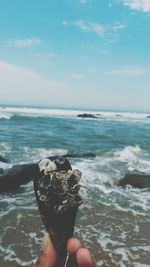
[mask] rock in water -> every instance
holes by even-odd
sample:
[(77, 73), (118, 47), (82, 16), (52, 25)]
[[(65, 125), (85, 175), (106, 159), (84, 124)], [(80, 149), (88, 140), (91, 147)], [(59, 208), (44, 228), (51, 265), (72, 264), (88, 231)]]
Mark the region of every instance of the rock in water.
[(11, 192), (16, 190), (20, 187), (19, 186), (27, 183), (31, 181), (36, 174), (38, 169), (38, 168), (37, 164), (22, 164), (18, 165), (15, 165), (11, 168), (9, 168), (5, 170), (1, 168), (0, 169), (0, 192)]
[(82, 173), (78, 170), (72, 170), (69, 161), (63, 157), (56, 157), (52, 159), (44, 159), (39, 162), (39, 174), (34, 180), (34, 186), (37, 202), (42, 219), (46, 229), (49, 233), (54, 246), (57, 251), (58, 257), (57, 262), (55, 267), (64, 267), (66, 260), (67, 255), (66, 244), (67, 240), (73, 235), (75, 221), (78, 209), (78, 206), (82, 203), (82, 199), (79, 194), (80, 187), (79, 183)]
[(97, 118), (95, 115), (91, 114), (84, 113), (82, 114), (78, 114), (77, 117), (84, 118)]
[(0, 161), (5, 163), (9, 163), (9, 161), (7, 159), (0, 155)]
[(126, 185), (130, 185), (134, 187), (134, 188), (138, 188), (142, 189), (143, 188), (150, 187), (150, 175), (140, 173), (136, 172), (138, 173), (130, 173), (126, 174), (124, 178), (120, 180), (119, 185), (123, 187), (128, 186)]

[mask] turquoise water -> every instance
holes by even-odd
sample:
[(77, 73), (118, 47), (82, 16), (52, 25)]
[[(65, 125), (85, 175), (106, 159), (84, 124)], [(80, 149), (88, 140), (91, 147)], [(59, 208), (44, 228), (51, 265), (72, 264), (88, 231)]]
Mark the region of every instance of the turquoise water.
[[(124, 189), (118, 187), (119, 180), (129, 171), (137, 170), (145, 173), (150, 174), (150, 141), (149, 137), (150, 127), (150, 123), (149, 114), (143, 113), (91, 111), (86, 112), (96, 114), (97, 119), (89, 119), (77, 118), (77, 114), (84, 112), (82, 111), (72, 110), (5, 107), (0, 109), (0, 154), (9, 159), (12, 164), (36, 162), (46, 156), (77, 152), (79, 153), (92, 152), (96, 154), (96, 158), (78, 158), (70, 160), (73, 168), (78, 168), (83, 172), (81, 192), (84, 202), (79, 211), (76, 225), (75, 234), (81, 238), (91, 249), (100, 266), (150, 266), (150, 202), (149, 189), (135, 189), (131, 187)], [(12, 261), (18, 264), (18, 266), (31, 266), (40, 248), (41, 239), (44, 231), (37, 208), (34, 195), (32, 183), (21, 187), (16, 193), (1, 194), (1, 209), (0, 230), (1, 234), (0, 257), (0, 266), (3, 266), (3, 261)], [(4, 163), (2, 167), (8, 168)]]

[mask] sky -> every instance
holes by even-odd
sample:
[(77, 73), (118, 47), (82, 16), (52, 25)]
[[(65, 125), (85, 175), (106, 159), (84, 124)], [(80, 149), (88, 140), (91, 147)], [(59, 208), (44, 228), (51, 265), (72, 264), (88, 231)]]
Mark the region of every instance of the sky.
[(37, 106), (82, 108), (100, 109), (142, 111), (150, 111), (150, 0), (33, 0), (0, 0), (0, 105), (7, 104)]

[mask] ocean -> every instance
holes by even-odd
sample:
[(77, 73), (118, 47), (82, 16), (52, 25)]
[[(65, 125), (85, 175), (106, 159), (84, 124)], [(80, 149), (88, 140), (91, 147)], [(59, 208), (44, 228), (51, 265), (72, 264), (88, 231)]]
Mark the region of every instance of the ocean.
[[(15, 107), (0, 107), (0, 155), (8, 159), (11, 163), (0, 163), (0, 167), (5, 168), (11, 167), (13, 164), (30, 163), (36, 162), (43, 158), (53, 155), (60, 155), (68, 153), (82, 153), (91, 152), (96, 154), (96, 158), (69, 158), (72, 168), (77, 168), (82, 171), (81, 188), (81, 195), (84, 201), (79, 209), (75, 227), (74, 235), (80, 238), (91, 250), (99, 266), (119, 267), (130, 266), (143, 267), (150, 266), (150, 191), (148, 188), (140, 189), (129, 186), (122, 188), (118, 186), (119, 180), (123, 178), (125, 174), (134, 170), (150, 174), (150, 118), (148, 113), (99, 111), (82, 110)], [(28, 267), (32, 266), (41, 248), (41, 241), (45, 231), (40, 217), (35, 198), (32, 181), (29, 184), (21, 186), (16, 192), (10, 193), (0, 193), (0, 267), (16, 267), (20, 266)], [(89, 113), (98, 117), (96, 118), (80, 118), (76, 116), (83, 113)]]

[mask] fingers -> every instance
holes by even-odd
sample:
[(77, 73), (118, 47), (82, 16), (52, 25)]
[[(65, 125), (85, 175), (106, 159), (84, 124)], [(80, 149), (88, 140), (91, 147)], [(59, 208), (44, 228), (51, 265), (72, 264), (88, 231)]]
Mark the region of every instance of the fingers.
[(67, 251), (71, 254), (76, 254), (77, 251), (82, 247), (81, 243), (78, 239), (74, 238), (72, 238), (68, 240), (67, 245)]
[(97, 266), (95, 260), (94, 261), (88, 249), (87, 248), (83, 248), (80, 241), (79, 240), (75, 238), (72, 238), (68, 241), (67, 245), (67, 249), (70, 254), (73, 255), (73, 254), (76, 255), (76, 261), (78, 265), (78, 267), (95, 267)]
[(80, 267), (95, 267), (95, 264), (90, 253), (88, 249), (84, 248), (80, 248), (77, 252), (76, 256), (77, 262), (79, 266)]
[[(67, 249), (70, 254), (74, 256), (71, 257), (76, 257), (76, 260), (78, 267), (95, 267), (97, 266), (95, 261), (93, 260), (91, 255), (88, 249), (87, 248), (83, 248), (80, 241), (79, 240), (75, 238), (71, 238), (67, 243)], [(36, 263), (35, 263), (34, 267), (54, 267), (54, 266), (56, 262), (56, 252), (49, 237), (49, 234), (46, 234), (43, 241), (43, 250), (40, 254), (38, 258)]]
[(49, 234), (45, 234), (43, 241), (43, 250), (40, 254), (38, 258), (36, 263), (35, 263), (34, 267), (53, 267), (56, 261), (56, 252), (49, 237)]

